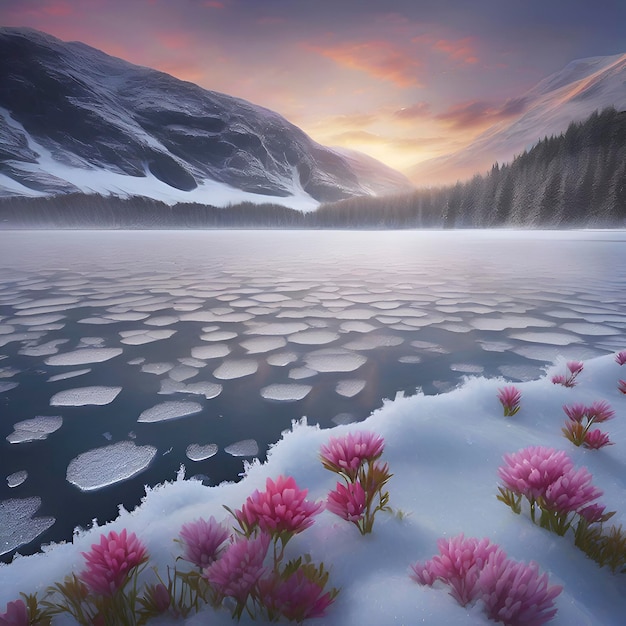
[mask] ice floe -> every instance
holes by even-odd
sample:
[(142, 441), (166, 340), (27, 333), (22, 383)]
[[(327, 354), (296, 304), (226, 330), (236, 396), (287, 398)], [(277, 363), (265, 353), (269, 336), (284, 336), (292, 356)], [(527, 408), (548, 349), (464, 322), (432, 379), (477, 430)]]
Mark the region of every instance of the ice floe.
[(349, 398), (354, 397), (364, 389), (366, 385), (366, 381), (357, 379), (352, 379), (348, 380), (341, 380), (337, 383), (336, 388), (336, 392), (340, 395)]
[(621, 335), (622, 333), (615, 328), (604, 325), (580, 322), (573, 322), (571, 323), (567, 323), (560, 325), (561, 329), (573, 332), (577, 334), (592, 336), (600, 336)]
[(120, 334), (122, 336), (121, 343), (129, 345), (141, 345), (161, 340), (168, 339), (176, 333), (176, 330), (143, 330), (121, 331)]
[(38, 357), (43, 356), (47, 356), (58, 353), (59, 349), (58, 346), (68, 342), (68, 339), (57, 339), (38, 345), (27, 345), (19, 350), (19, 354)]
[(316, 371), (306, 367), (297, 367), (299, 368), (294, 368), (289, 371), (288, 377), (293, 380), (299, 380), (312, 377), (318, 374)]
[(70, 366), (87, 364), (104, 362), (116, 357), (123, 353), (123, 348), (82, 348), (77, 350), (65, 353), (55, 354), (49, 357), (44, 361), (47, 365), (62, 366)]
[(474, 374), (479, 374), (484, 371), (484, 367), (476, 364), (460, 363), (454, 363), (450, 365), (450, 370), (463, 373)]
[(349, 342), (344, 345), (346, 349), (358, 351), (363, 350), (374, 350), (383, 347), (391, 347), (401, 345), (404, 341), (404, 339), (400, 337), (392, 335), (384, 335), (368, 334)]
[(357, 321), (350, 321), (344, 322), (340, 325), (340, 330), (347, 332), (369, 333), (377, 329), (377, 327), (367, 322)]
[(157, 452), (156, 448), (152, 446), (137, 446), (133, 441), (122, 441), (104, 447), (92, 449), (77, 456), (69, 463), (66, 474), (67, 481), (76, 486), (82, 491), (94, 491), (131, 478), (139, 474), (149, 466)]
[(50, 399), (50, 406), (79, 406), (94, 405), (101, 406), (109, 404), (116, 398), (121, 391), (122, 387), (102, 386), (88, 386), (86, 387), (69, 389), (58, 392)]
[(9, 499), (0, 501), (0, 555), (8, 553), (21, 546), (29, 543), (53, 525), (56, 521), (54, 517), (33, 517), (42, 504), (41, 497), (30, 497), (21, 499)]
[(27, 480), (28, 476), (28, 472), (25, 470), (20, 470), (13, 473), (6, 477), (6, 480), (9, 488), (14, 488), (19, 486)]
[(256, 373), (258, 366), (257, 361), (249, 359), (226, 359), (213, 373), (213, 375), (220, 380), (229, 380), (244, 377)]
[(273, 336), (267, 337), (254, 337), (240, 342), (240, 345), (250, 354), (257, 354), (269, 352), (284, 347), (287, 342), (283, 337)]
[(10, 382), (0, 381), (0, 393), (3, 393), (11, 390), (17, 387), (18, 387), (19, 383), (15, 382)]
[(151, 326), (158, 326), (158, 327), (171, 325), (177, 323), (179, 319), (179, 316), (165, 315), (163, 316), (156, 316), (145, 320), (144, 324)]
[(217, 330), (214, 331), (209, 331), (201, 335), (200, 336), (200, 340), (208, 342), (218, 342), (227, 341), (235, 338), (239, 335), (233, 331)]
[(36, 416), (36, 417), (18, 422), (13, 425), (13, 432), (6, 437), (7, 441), (13, 444), (17, 444), (22, 443), (39, 440), (44, 440), (52, 433), (61, 428), (63, 421), (62, 417), (58, 416)]
[(202, 381), (188, 384), (181, 382), (177, 382), (168, 378), (161, 381), (160, 395), (170, 395), (176, 393), (190, 393), (196, 395), (202, 395), (207, 399), (212, 399), (220, 395), (222, 389), (222, 385), (206, 381)]
[(174, 368), (174, 364), (166, 362), (159, 362), (155, 363), (144, 363), (141, 368), (142, 372), (158, 375), (164, 374), (168, 372)]
[(201, 412), (203, 408), (201, 404), (191, 401), (166, 401), (143, 411), (140, 415), (137, 421), (143, 423), (149, 423), (167, 421), (181, 418)]
[(311, 329), (289, 335), (288, 340), (290, 342), (302, 345), (321, 345), (331, 343), (339, 338), (339, 334), (333, 331), (323, 330)]
[(194, 377), (198, 374), (199, 370), (196, 368), (181, 364), (174, 367), (168, 374), (171, 379), (178, 382), (182, 382), (189, 379)]
[(226, 344), (220, 343), (216, 343), (211, 345), (195, 347), (191, 349), (191, 356), (199, 360), (218, 358), (224, 357), (230, 353), (230, 347)]
[(366, 362), (367, 358), (363, 355), (340, 348), (333, 349), (329, 348), (315, 351), (308, 354), (304, 357), (304, 361), (309, 368), (319, 372), (348, 372), (356, 370)]
[(295, 353), (289, 352), (283, 352), (270, 355), (266, 358), (267, 364), (274, 366), (283, 367), (288, 365), (296, 361), (298, 357)]
[(252, 333), (256, 335), (277, 335), (284, 336), (307, 330), (308, 324), (301, 322), (272, 322), (268, 323), (248, 323), (249, 330), (247, 332), (248, 334)]
[(287, 402), (300, 400), (306, 397), (312, 389), (312, 386), (300, 384), (271, 384), (261, 389), (261, 396), (268, 400), (283, 401)]
[(555, 323), (541, 318), (526, 316), (506, 316), (494, 317), (480, 316), (469, 321), (470, 325), (479, 330), (496, 331), (501, 331), (509, 329), (515, 329), (533, 327), (554, 327)]
[(517, 332), (508, 334), (510, 338), (517, 339), (521, 341), (559, 346), (564, 346), (583, 341), (578, 335), (554, 332)]
[(232, 456), (237, 457), (257, 456), (259, 453), (259, 449), (257, 441), (253, 439), (248, 439), (235, 442), (225, 447), (224, 451)]
[(65, 380), (77, 377), (91, 372), (91, 368), (83, 368), (85, 369), (73, 370), (69, 371), (58, 374), (51, 376), (46, 380), (49, 382), (54, 382), (62, 380)]
[(216, 444), (210, 443), (205, 445), (197, 444), (190, 444), (186, 449), (186, 456), (193, 461), (200, 461), (205, 460), (217, 454), (219, 448)]

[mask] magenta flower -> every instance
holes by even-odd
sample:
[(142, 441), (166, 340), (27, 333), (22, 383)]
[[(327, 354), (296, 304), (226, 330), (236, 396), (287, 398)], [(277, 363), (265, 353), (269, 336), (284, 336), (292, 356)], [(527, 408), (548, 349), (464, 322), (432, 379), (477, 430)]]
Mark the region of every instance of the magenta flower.
[(580, 516), (585, 519), (588, 524), (591, 524), (605, 521), (610, 518), (613, 514), (605, 514), (605, 506), (598, 503), (594, 503), (582, 508), (579, 512)]
[(560, 384), (564, 386), (566, 386), (566, 379), (564, 375), (556, 375), (552, 376), (551, 381), (554, 384)]
[(217, 522), (212, 515), (207, 522), (202, 518), (190, 523), (184, 524), (180, 532), (180, 536), (184, 546), (184, 551), (183, 558), (201, 568), (205, 568), (217, 558), (223, 542), (229, 537), (230, 531)]
[(29, 626), (30, 620), (26, 606), (22, 599), (18, 599), (18, 600), (10, 602), (7, 605), (5, 613), (0, 614), (0, 625), (5, 626)]
[(266, 573), (266, 569), (263, 565), (271, 539), (268, 534), (260, 533), (256, 538), (238, 537), (229, 545), (219, 560), (215, 561), (204, 570), (203, 577), (207, 579), (217, 593), (224, 597), (234, 597), (241, 605), (245, 603), (249, 594), (262, 576)]
[(259, 581), (259, 594), (261, 603), (273, 614), (278, 613), (290, 621), (301, 623), (306, 619), (323, 617), (327, 608), (334, 600), (333, 592), (324, 592), (324, 580), (316, 580), (307, 576), (307, 570), (300, 568), (293, 573), (285, 580), (279, 579), (273, 576)]
[(465, 539), (463, 533), (448, 540), (441, 538), (437, 543), (440, 554), (426, 562), (413, 564), (411, 577), (420, 584), (431, 586), (437, 579), (451, 586), (451, 594), (463, 607), (476, 598), (480, 591), (478, 584), (480, 573), (491, 554), (500, 554), (502, 559), (506, 556), (498, 546), (492, 543), (487, 539), (478, 540), (474, 538)]
[(299, 489), (293, 477), (284, 478), (280, 475), (274, 483), (269, 477), (266, 482), (266, 491), (262, 492), (256, 490), (246, 501), (240, 510), (235, 511), (235, 516), (245, 533), (249, 535), (256, 526), (263, 531), (275, 536), (287, 533), (287, 538), (291, 535), (299, 533), (311, 526), (314, 522), (313, 517), (319, 513), (325, 507), (323, 502), (315, 503), (305, 499), (309, 490)]
[(574, 422), (581, 423), (586, 416), (588, 410), (586, 406), (581, 403), (577, 403), (572, 405), (563, 405), (563, 409), (566, 414), (570, 420)]
[(615, 413), (607, 402), (602, 400), (594, 401), (591, 406), (587, 408), (588, 421), (600, 423), (609, 420), (614, 417)]
[(574, 376), (578, 374), (583, 370), (584, 366), (583, 362), (577, 361), (569, 361), (571, 362), (567, 362), (566, 366), (567, 368), (570, 372)]
[(329, 511), (350, 522), (357, 523), (361, 520), (366, 509), (366, 494), (360, 482), (358, 481), (347, 485), (337, 482), (336, 489), (328, 494), (326, 507)]
[(498, 621), (511, 626), (540, 626), (553, 618), (557, 611), (554, 605), (554, 600), (562, 592), (562, 587), (555, 585), (549, 586), (547, 573), (540, 574), (538, 565), (534, 562), (527, 564), (500, 558), (496, 553), (489, 557), (485, 566), (481, 572), (478, 584), (481, 590), (480, 597), (490, 620)]
[(626, 364), (626, 350), (623, 350), (616, 354), (615, 360), (620, 366)]
[(81, 580), (93, 591), (99, 594), (110, 596), (125, 585), (132, 570), (148, 560), (148, 556), (144, 546), (134, 533), (127, 534), (126, 528), (118, 534), (113, 530), (107, 536), (101, 535), (100, 544), (92, 544), (90, 552), (81, 554), (86, 558), (87, 569), (80, 574)]
[(618, 385), (618, 389), (622, 394), (626, 394), (626, 381), (624, 380), (619, 380)]
[(504, 455), (505, 465), (498, 468), (498, 473), (506, 488), (516, 494), (521, 495), (532, 501), (544, 494), (548, 486), (554, 482), (560, 477), (572, 470), (573, 464), (565, 452), (542, 446), (532, 446), (521, 450), (516, 453)]
[(498, 390), (498, 399), (502, 405), (504, 410), (504, 416), (513, 416), (518, 412), (520, 408), (521, 392), (514, 386), (507, 386)]
[(608, 435), (598, 429), (586, 431), (583, 442), (582, 446), (592, 449), (599, 449), (608, 445), (613, 445)]
[(342, 437), (331, 437), (326, 444), (321, 446), (320, 453), (321, 460), (324, 467), (334, 472), (344, 474), (351, 479), (355, 478), (360, 467), (367, 462), (371, 463), (381, 456), (384, 448), (384, 439), (375, 433), (364, 431), (358, 431)]
[(554, 482), (547, 487), (543, 496), (545, 508), (551, 511), (559, 513), (564, 513), (577, 512), (590, 504), (602, 495), (603, 491), (591, 484), (592, 476), (584, 466), (576, 471), (572, 469), (556, 479)]

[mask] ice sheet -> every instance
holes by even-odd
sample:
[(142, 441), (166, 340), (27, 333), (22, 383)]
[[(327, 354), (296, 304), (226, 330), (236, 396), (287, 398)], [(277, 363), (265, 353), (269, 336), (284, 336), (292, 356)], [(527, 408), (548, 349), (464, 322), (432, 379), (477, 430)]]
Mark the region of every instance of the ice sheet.
[(13, 432), (9, 434), (6, 438), (10, 443), (15, 444), (23, 443), (38, 440), (44, 440), (52, 433), (61, 428), (63, 421), (62, 417), (58, 416), (36, 416), (36, 417), (18, 422), (13, 425)]
[(266, 399), (271, 400), (288, 402), (301, 400), (307, 396), (313, 388), (309, 385), (297, 384), (271, 384), (261, 389), (261, 396)]
[(47, 358), (44, 362), (49, 365), (60, 366), (70, 366), (87, 364), (104, 362), (123, 354), (123, 348), (83, 348), (75, 351), (53, 355)]
[(186, 456), (193, 461), (200, 461), (205, 460), (217, 454), (219, 447), (213, 443), (203, 445), (199, 444), (191, 444), (186, 449)]

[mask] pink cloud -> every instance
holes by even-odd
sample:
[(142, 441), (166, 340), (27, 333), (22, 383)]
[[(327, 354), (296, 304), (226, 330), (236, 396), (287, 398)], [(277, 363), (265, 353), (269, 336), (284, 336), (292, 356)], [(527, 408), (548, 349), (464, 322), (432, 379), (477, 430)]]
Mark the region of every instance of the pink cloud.
[(451, 40), (441, 39), (435, 42), (434, 49), (447, 55), (450, 59), (467, 64), (474, 64), (478, 62), (478, 57), (475, 48), (473, 39), (468, 37), (460, 40)]
[(340, 66), (364, 72), (375, 78), (386, 80), (404, 88), (414, 86), (422, 86), (418, 76), (423, 66), (420, 61), (389, 42), (382, 40), (374, 40), (355, 43), (348, 43), (325, 47), (309, 46), (313, 51), (330, 59)]

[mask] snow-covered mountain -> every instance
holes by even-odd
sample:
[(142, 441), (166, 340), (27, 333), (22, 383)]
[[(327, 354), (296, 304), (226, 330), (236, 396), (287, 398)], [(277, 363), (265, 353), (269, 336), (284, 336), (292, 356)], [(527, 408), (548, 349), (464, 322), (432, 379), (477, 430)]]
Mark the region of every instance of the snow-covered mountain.
[(524, 112), (517, 118), (499, 123), (488, 129), (467, 147), (455, 153), (419, 164), (411, 171), (411, 178), (419, 185), (421, 180), (429, 183), (451, 182), (448, 172), (453, 171), (462, 179), (487, 170), (496, 162), (508, 162), (546, 136), (557, 135), (565, 131), (571, 122), (583, 121), (595, 111), (611, 106), (619, 110), (626, 110), (626, 54), (604, 57), (595, 57), (572, 61), (562, 70), (544, 79), (522, 96), (520, 103)]
[(276, 113), (243, 100), (207, 90), (152, 69), (136, 66), (78, 42), (66, 43), (41, 32), (20, 28), (0, 28), (0, 196), (34, 196), (79, 192), (149, 197), (168, 202), (199, 202), (220, 206), (243, 201), (274, 202), (305, 210), (315, 208), (319, 203), (359, 195), (393, 193), (413, 187), (404, 176), (364, 155), (352, 154), (349, 158), (316, 142)]

